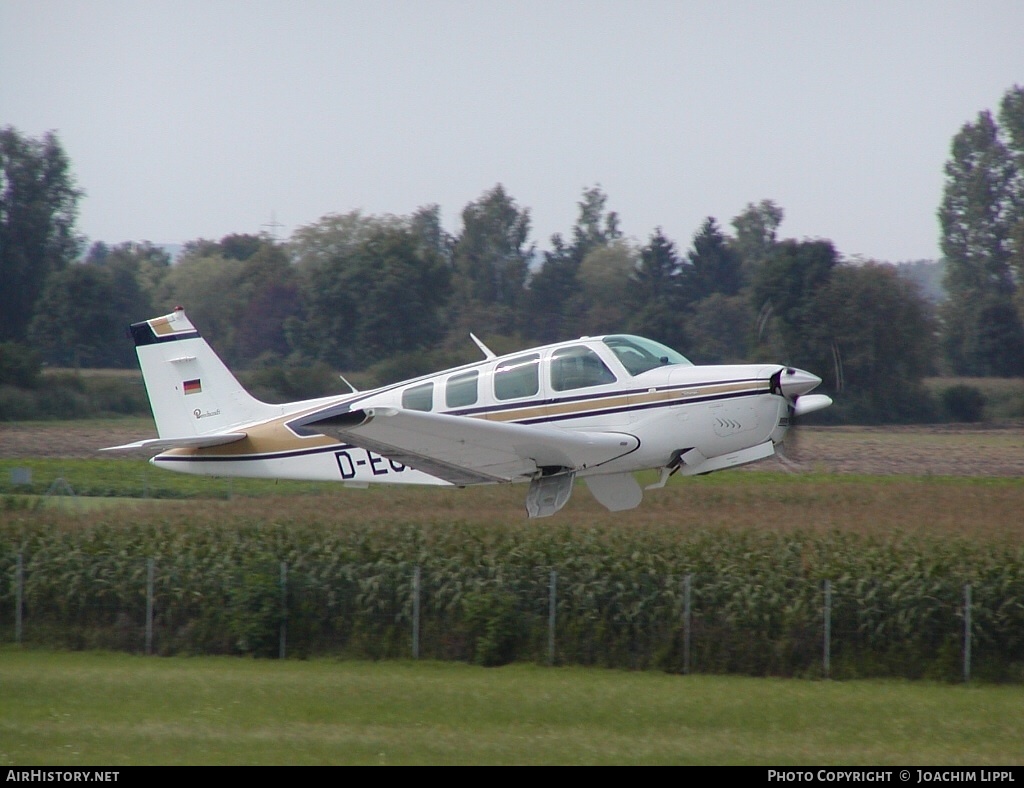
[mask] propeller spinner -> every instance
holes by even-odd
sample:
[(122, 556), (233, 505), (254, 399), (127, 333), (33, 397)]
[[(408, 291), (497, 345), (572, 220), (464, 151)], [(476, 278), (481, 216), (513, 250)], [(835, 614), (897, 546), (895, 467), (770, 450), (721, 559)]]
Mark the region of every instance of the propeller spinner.
[(801, 416), (827, 407), (832, 404), (832, 399), (824, 394), (811, 395), (808, 393), (822, 383), (821, 378), (811, 373), (790, 367), (778, 371), (773, 379), (773, 389), (786, 398), (789, 402), (792, 416)]

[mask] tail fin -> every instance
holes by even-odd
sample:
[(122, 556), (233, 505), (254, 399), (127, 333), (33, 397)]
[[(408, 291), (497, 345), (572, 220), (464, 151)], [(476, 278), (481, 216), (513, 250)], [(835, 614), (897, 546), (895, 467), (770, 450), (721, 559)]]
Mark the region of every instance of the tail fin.
[(130, 329), (135, 345), (158, 433), (161, 439), (191, 438), (221, 433), (243, 424), (279, 415), (281, 408), (258, 401), (246, 391), (192, 324), (180, 306), (173, 313), (131, 325)]

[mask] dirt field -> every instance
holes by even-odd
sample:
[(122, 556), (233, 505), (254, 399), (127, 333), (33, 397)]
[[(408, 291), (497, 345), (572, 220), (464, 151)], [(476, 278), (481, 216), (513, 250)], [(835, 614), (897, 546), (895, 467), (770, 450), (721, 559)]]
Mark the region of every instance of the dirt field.
[(877, 474), (1024, 477), (1024, 425), (1018, 423), (993, 425), (959, 425), (888, 427), (801, 427), (794, 441), (788, 441), (781, 457), (766, 461), (761, 467), (774, 463), (796, 471), (818, 470), (836, 473), (858, 473)]
[[(788, 441), (782, 455), (748, 467), (761, 469), (778, 468), (797, 473), (812, 471), (840, 473), (977, 476), (1024, 476), (1024, 423), (991, 425), (954, 425), (899, 427), (800, 427), (793, 440)], [(126, 456), (98, 454), (99, 448), (157, 436), (151, 424), (142, 419), (121, 421), (58, 422), (25, 424), (0, 424), (0, 459), (39, 457), (71, 457)], [(136, 452), (128, 456), (147, 457), (152, 453)]]

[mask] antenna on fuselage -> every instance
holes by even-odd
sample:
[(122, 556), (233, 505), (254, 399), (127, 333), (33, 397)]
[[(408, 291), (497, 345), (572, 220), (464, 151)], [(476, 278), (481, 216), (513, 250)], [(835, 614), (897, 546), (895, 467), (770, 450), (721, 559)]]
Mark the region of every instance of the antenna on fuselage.
[(339, 372), (338, 377), (342, 381), (351, 389), (352, 393), (358, 393), (359, 390), (352, 384), (342, 375)]
[(492, 351), (477, 337), (471, 331), (469, 335), (477, 346), (483, 353), (487, 359), (491, 359), (496, 358), (496, 354)]

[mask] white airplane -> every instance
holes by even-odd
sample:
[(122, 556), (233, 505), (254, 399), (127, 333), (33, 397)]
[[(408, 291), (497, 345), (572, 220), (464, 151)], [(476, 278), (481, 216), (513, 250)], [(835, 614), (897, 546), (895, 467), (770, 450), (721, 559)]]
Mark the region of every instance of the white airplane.
[(179, 307), (173, 313), (130, 326), (159, 436), (103, 450), (160, 449), (150, 462), (161, 468), (202, 475), (337, 481), (356, 487), (385, 483), (464, 486), (527, 482), (526, 507), (529, 517), (552, 516), (568, 502), (576, 478), (583, 479), (596, 499), (611, 512), (638, 507), (644, 494), (633, 472), (660, 468), (661, 478), (647, 489), (663, 487), (671, 474), (704, 474), (770, 457), (784, 437), (792, 418), (830, 406), (829, 396), (809, 394), (822, 380), (809, 372), (773, 364), (696, 366), (674, 350), (648, 339), (630, 335), (586, 337), (498, 356), (471, 334), (484, 360), (368, 391), (276, 405), (255, 400), (239, 383)]

